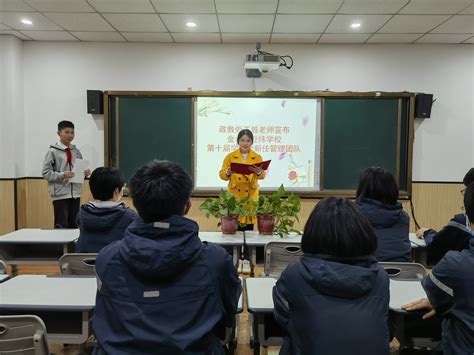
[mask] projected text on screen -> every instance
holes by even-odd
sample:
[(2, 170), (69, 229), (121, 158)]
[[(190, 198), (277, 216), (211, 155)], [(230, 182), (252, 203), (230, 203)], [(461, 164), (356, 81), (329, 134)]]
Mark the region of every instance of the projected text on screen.
[(250, 129), (254, 135), (253, 150), (262, 156), (263, 160), (272, 160), (265, 179), (259, 182), (262, 190), (278, 188), (282, 183), (288, 190), (305, 191), (319, 191), (320, 167), (320, 99), (310, 98), (298, 98), (198, 97), (196, 106), (195, 129), (195, 189), (206, 190), (218, 189), (226, 186), (227, 182), (220, 179), (218, 174), (225, 156), (238, 148), (237, 141), (237, 134), (242, 128)]

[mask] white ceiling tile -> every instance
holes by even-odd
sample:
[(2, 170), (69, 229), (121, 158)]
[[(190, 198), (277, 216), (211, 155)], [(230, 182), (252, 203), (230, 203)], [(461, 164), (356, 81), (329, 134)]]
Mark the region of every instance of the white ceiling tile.
[(318, 14), (328, 14), (335, 13), (343, 2), (343, 0), (280, 0), (278, 8), (278, 13), (283, 13)]
[(151, 33), (129, 32), (121, 32), (121, 33), (128, 41), (133, 42), (173, 42), (173, 40), (170, 35), (169, 33)]
[(100, 12), (121, 13), (155, 13), (155, 10), (151, 4), (149, 0), (88, 0), (89, 4), (93, 6), (96, 10)]
[(339, 9), (338, 14), (394, 14), (398, 12), (401, 8), (409, 2), (409, 0), (345, 0), (341, 8)]
[(116, 42), (125, 41), (125, 39), (117, 32), (71, 32), (75, 37), (80, 38), (78, 39), (82, 41), (97, 42)]
[(187, 43), (220, 43), (221, 39), (220, 40), (220, 35), (217, 33), (171, 33), (171, 34), (176, 42)]
[(228, 33), (222, 33), (222, 39), (223, 43), (254, 43), (259, 42), (264, 43), (268, 43), (270, 38), (270, 34), (260, 34)]
[(434, 15), (395, 15), (382, 29), (377, 32), (382, 33), (423, 33), (428, 32), (446, 20), (450, 16)]
[(467, 14), (474, 15), (474, 4), (472, 5), (460, 12), (460, 14)]
[(77, 39), (67, 32), (65, 31), (22, 31), (23, 33), (34, 40), (45, 41), (77, 41)]
[[(219, 32), (219, 28), (217, 20), (217, 16), (214, 14), (162, 14), (161, 17), (162, 20), (170, 32), (213, 32)], [(192, 22), (196, 23), (196, 27), (192, 28), (188, 28), (186, 25), (187, 22)]]
[(165, 27), (157, 14), (102, 14), (116, 29), (120, 31), (131, 32), (167, 32)]
[(469, 43), (474, 44), (474, 36), (471, 37), (462, 43)]
[(213, 0), (151, 0), (154, 5), (156, 9), (159, 13), (215, 13), (215, 8)]
[(112, 31), (114, 30), (99, 14), (95, 13), (62, 13), (48, 12), (44, 15), (46, 16), (59, 25), (70, 31)]
[(16, 0), (0, 0), (0, 12), (3, 11), (35, 11), (34, 9), (26, 4), (22, 1)]
[[(60, 30), (62, 29), (50, 20), (40, 13), (36, 12), (0, 12), (0, 22), (1, 22), (15, 29), (22, 30)], [(31, 25), (26, 25), (21, 23), (22, 18), (30, 19), (34, 23)]]
[[(390, 19), (391, 15), (336, 15), (331, 22), (325, 32), (328, 33), (372, 33), (377, 31), (386, 21)], [(349, 26), (353, 23), (361, 23), (361, 28), (353, 29)]]
[(216, 7), (218, 13), (245, 13), (252, 14), (265, 13), (270, 14), (275, 13), (277, 7), (278, 1), (276, 0), (242, 0), (238, 1), (232, 0), (216, 0)]
[(304, 43), (316, 43), (318, 39), (320, 36), (320, 34), (281, 34), (273, 33), (271, 37), (271, 43), (287, 43), (291, 44)]
[(18, 31), (10, 30), (0, 30), (0, 35), (12, 35), (17, 37), (18, 39), (23, 40), (31, 40), (30, 38)]
[(220, 28), (222, 32), (233, 33), (270, 33), (273, 25), (274, 15), (218, 15), (219, 18)]
[(89, 6), (85, 0), (23, 0), (37, 10), (43, 12), (94, 12), (93, 8)]
[(366, 42), (369, 43), (411, 43), (424, 34), (418, 33), (420, 34), (382, 34), (376, 33)]
[(329, 23), (333, 15), (277, 15), (276, 18), (273, 30), (273, 32), (280, 33), (322, 33)]
[(418, 43), (460, 43), (468, 39), (471, 35), (467, 34), (431, 34), (431, 33), (425, 35), (415, 42)]
[(320, 39), (318, 43), (363, 43), (369, 38), (370, 34), (323, 34)]
[(454, 14), (460, 11), (464, 8), (472, 4), (472, 0), (411, 0), (409, 4), (400, 11), (401, 14)]
[(469, 33), (474, 34), (474, 15), (455, 15), (447, 21), (432, 31), (432, 33)]
[(0, 30), (10, 30), (12, 29), (8, 26), (4, 25), (5, 24), (0, 23)]

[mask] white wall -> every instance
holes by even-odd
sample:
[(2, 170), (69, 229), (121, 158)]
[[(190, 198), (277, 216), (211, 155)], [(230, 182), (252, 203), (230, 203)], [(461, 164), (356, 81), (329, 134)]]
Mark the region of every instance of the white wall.
[(24, 133), (25, 125), (24, 121), (23, 84), (23, 79), (22, 42), (15, 37), (11, 36), (0, 36), (0, 178), (8, 178), (25, 175), (25, 156)]
[(433, 93), (437, 99), (430, 119), (416, 123), (413, 172), (413, 179), (417, 181), (460, 181), (469, 167), (474, 166), (473, 124), (474, 46), (466, 45), (265, 45), (265, 51), (293, 55), (295, 64), (292, 70), (281, 69), (256, 80), (246, 78), (243, 69), (244, 54), (253, 52), (253, 45), (98, 43), (81, 43), (23, 42), (24, 89), (26, 132), (25, 137), (27, 153), (26, 176), (39, 176), (42, 158), (50, 143), (56, 142), (56, 123), (65, 118), (76, 123), (76, 143), (94, 167), (103, 164), (103, 120), (94, 118), (86, 113), (86, 89), (117, 90), (236, 90), (323, 90), (328, 88), (333, 91), (404, 91)]

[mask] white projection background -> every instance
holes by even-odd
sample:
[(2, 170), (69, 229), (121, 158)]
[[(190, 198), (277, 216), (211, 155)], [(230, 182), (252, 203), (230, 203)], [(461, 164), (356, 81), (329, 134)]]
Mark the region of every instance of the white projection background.
[(288, 98), (198, 97), (195, 109), (195, 158), (194, 162), (196, 190), (214, 190), (226, 186), (227, 182), (220, 179), (219, 174), (224, 159), (227, 154), (238, 148), (236, 140), (238, 132), (242, 129), (249, 129), (255, 134), (252, 149), (262, 156), (262, 160), (272, 160), (265, 179), (258, 181), (262, 190), (273, 190), (283, 184), (287, 190), (300, 191), (319, 191), (320, 165), (320, 99), (310, 98)]

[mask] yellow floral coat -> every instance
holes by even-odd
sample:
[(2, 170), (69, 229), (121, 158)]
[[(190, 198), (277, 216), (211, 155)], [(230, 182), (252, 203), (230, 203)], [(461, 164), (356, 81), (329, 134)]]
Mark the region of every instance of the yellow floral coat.
[[(219, 175), (222, 180), (229, 181), (228, 186), (228, 192), (240, 199), (247, 197), (249, 197), (253, 200), (257, 201), (259, 197), (259, 192), (258, 190), (259, 186), (257, 180), (265, 179), (265, 171), (259, 176), (255, 174), (246, 175), (234, 173), (229, 177), (226, 173), (227, 169), (230, 167), (231, 163), (236, 163), (255, 164), (263, 161), (261, 156), (252, 150), (249, 151), (247, 158), (245, 162), (239, 148), (233, 152), (229, 153), (225, 158), (221, 169)], [(241, 223), (251, 224), (255, 224), (256, 221), (255, 217), (248, 219), (242, 216), (239, 219)]]

